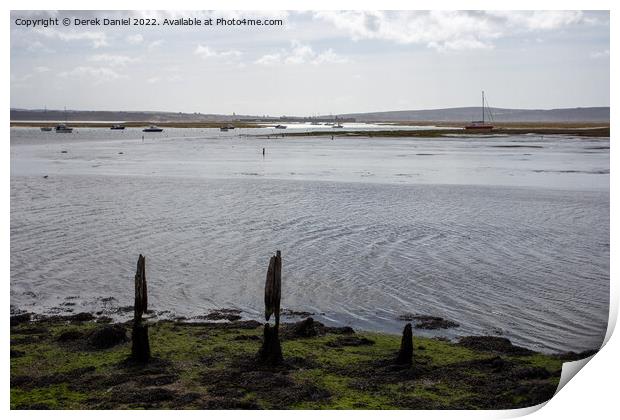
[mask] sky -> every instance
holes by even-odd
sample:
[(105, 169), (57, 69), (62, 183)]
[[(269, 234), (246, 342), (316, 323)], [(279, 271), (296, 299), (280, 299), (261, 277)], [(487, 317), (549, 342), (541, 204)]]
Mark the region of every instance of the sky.
[[(610, 37), (609, 12), (583, 11), (277, 11), (150, 11), (11, 11), (11, 107), (16, 108), (187, 112), (264, 115), (317, 115), (399, 110), (430, 109), (479, 105), (481, 89), (485, 91), (490, 107), (545, 109), (610, 105)], [(218, 18), (283, 20), (281, 26), (215, 25)], [(103, 19), (150, 18), (160, 25), (103, 26)], [(164, 20), (181, 18), (214, 19), (211, 26), (165, 26)], [(24, 26), (24, 19), (34, 19), (59, 18), (59, 26)], [(100, 25), (75, 25), (75, 19), (100, 19)], [(62, 19), (70, 18), (70, 25), (64, 27)]]

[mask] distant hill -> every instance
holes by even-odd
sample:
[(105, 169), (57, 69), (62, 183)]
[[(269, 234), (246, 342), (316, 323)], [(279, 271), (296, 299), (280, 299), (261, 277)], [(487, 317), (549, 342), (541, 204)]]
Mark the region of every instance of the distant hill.
[(98, 111), (62, 110), (44, 110), (36, 109), (32, 110), (24, 109), (10, 109), (10, 115), (11, 121), (110, 121), (129, 122), (133, 121), (148, 122), (190, 122), (227, 121), (242, 118), (251, 118), (248, 116), (192, 113), (144, 111)]
[[(275, 117), (244, 115), (161, 112), (135, 111), (130, 112), (120, 111), (90, 111), (66, 110), (45, 110), (10, 109), (10, 117), (12, 121), (66, 121), (116, 121), (129, 122), (133, 121), (148, 122), (199, 122), (268, 119), (299, 120), (305, 117)], [(571, 108), (542, 110), (491, 108), (494, 121), (499, 122), (610, 122), (610, 107), (589, 107), (587, 108)], [(480, 107), (462, 107), (430, 110), (416, 110), (339, 114), (338, 118), (353, 118), (359, 121), (434, 121), (441, 122), (450, 121), (454, 122), (480, 120)], [(334, 115), (318, 117), (322, 119), (332, 120)]]
[[(587, 108), (571, 108), (542, 110), (494, 108), (490, 108), (494, 121), (501, 122), (610, 122), (610, 107), (589, 107)], [(344, 114), (340, 116), (354, 118), (358, 121), (467, 121), (478, 120), (482, 117), (480, 107), (463, 107), (459, 108), (452, 108), (429, 110), (413, 110)]]

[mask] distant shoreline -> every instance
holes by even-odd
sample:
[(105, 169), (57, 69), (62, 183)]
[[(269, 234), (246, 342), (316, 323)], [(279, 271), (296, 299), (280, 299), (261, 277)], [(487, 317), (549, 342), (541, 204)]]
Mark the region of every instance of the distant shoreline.
[[(516, 122), (498, 123), (493, 130), (469, 130), (454, 128), (464, 126), (466, 122), (422, 121), (401, 121), (399, 122), (376, 122), (373, 124), (386, 125), (386, 130), (380, 130), (340, 129), (339, 130), (329, 129), (299, 132), (292, 132), (285, 130), (281, 130), (275, 135), (284, 137), (315, 136), (358, 137), (452, 137), (456, 135), (521, 135), (525, 134), (546, 135), (564, 135), (584, 137), (610, 137), (610, 123), (585, 122), (579, 123), (572, 122), (560, 123), (553, 122), (545, 123)], [(168, 122), (158, 122), (157, 125), (164, 128), (219, 128), (223, 126), (233, 126), (237, 128), (267, 128), (271, 126), (264, 124), (237, 122), (184, 122), (170, 121)], [(56, 121), (43, 122), (39, 121), (11, 121), (10, 127), (52, 127), (56, 125)], [(67, 122), (68, 125), (77, 128), (110, 128), (113, 123), (105, 122)], [(425, 126), (442, 127), (422, 130), (388, 129), (396, 126)], [(148, 127), (152, 122), (135, 121), (122, 123), (127, 127), (135, 128), (142, 127)], [(271, 132), (265, 136), (275, 136)]]

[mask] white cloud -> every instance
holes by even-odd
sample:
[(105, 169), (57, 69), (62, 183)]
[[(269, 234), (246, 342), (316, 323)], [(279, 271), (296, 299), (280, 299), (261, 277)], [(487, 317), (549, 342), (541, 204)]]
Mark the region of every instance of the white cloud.
[(29, 41), (27, 47), (26, 47), (28, 51), (39, 53), (43, 52), (48, 53), (53, 53), (54, 51), (55, 50), (49, 48), (42, 43), (42, 42), (36, 40), (34, 41)]
[(35, 72), (40, 73), (49, 72), (51, 69), (49, 67), (43, 66), (38, 66), (34, 68)]
[(194, 54), (199, 56), (203, 58), (207, 58), (216, 56), (217, 55), (215, 51), (209, 48), (208, 46), (198, 45), (194, 51)]
[(148, 44), (147, 49), (152, 51), (162, 46), (164, 42), (164, 41), (160, 39), (161, 40), (155, 40)]
[(519, 29), (529, 31), (540, 31), (557, 29), (562, 27), (571, 25), (582, 21), (584, 14), (580, 11), (488, 11), (487, 15), (500, 18), (500, 23), (511, 28)]
[(273, 54), (268, 54), (264, 55), (255, 61), (256, 64), (265, 65), (267, 66), (272, 65), (278, 64), (282, 62), (282, 59), (281, 54), (277, 53)]
[(578, 11), (411, 11), (404, 12), (371, 11), (326, 11), (314, 13), (314, 18), (331, 23), (338, 29), (346, 33), (354, 40), (376, 39), (395, 42), (401, 44), (420, 44), (440, 51), (451, 50), (466, 50), (492, 48), (494, 40), (520, 33), (555, 30), (582, 22), (587, 23), (582, 12)]
[(215, 57), (231, 57), (236, 58), (241, 56), (242, 54), (240, 51), (234, 50), (216, 51), (207, 46), (199, 44), (194, 51), (194, 54), (204, 59)]
[(102, 32), (93, 32), (89, 31), (81, 32), (62, 32), (50, 27), (36, 31), (46, 37), (59, 39), (63, 41), (67, 41), (86, 40), (91, 42), (93, 48), (98, 48), (109, 45), (106, 34)]
[(14, 83), (21, 83), (26, 81), (32, 78), (32, 75), (30, 74), (24, 74), (20, 76), (14, 75), (16, 74), (11, 74), (10, 77), (11, 82)]
[(602, 58), (609, 57), (610, 55), (610, 50), (608, 49), (600, 51), (595, 51), (590, 54), (591, 58)]
[(105, 67), (99, 67), (79, 66), (72, 70), (59, 73), (59, 76), (63, 78), (86, 78), (96, 83), (108, 82), (127, 77), (127, 76), (118, 73), (112, 69)]
[(97, 54), (89, 57), (88, 60), (94, 62), (101, 62), (105, 63), (110, 66), (123, 67), (132, 62), (138, 61), (138, 59), (133, 57), (125, 56), (121, 55), (101, 54)]
[(281, 50), (280, 52), (264, 55), (255, 61), (255, 64), (265, 65), (292, 64), (308, 64), (319, 65), (325, 63), (346, 63), (347, 59), (335, 53), (331, 48), (319, 53), (315, 52), (311, 46), (302, 43), (296, 40), (292, 40), (290, 49), (286, 50)]
[(144, 41), (144, 37), (140, 34), (136, 34), (134, 35), (130, 35), (126, 37), (126, 41), (130, 44), (132, 45), (136, 45), (140, 44)]
[(349, 61), (345, 58), (338, 55), (330, 48), (319, 54), (318, 53), (311, 63), (318, 65), (324, 63), (345, 63)]

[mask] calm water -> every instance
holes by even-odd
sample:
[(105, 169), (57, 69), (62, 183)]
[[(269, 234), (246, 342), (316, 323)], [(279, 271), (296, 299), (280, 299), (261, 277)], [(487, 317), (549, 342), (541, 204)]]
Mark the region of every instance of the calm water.
[(417, 333), (451, 337), (473, 334), (502, 334), (518, 344), (545, 351), (582, 350), (599, 346), (606, 330), (609, 293), (609, 139), (528, 136), (483, 138), (417, 139), (338, 138), (268, 139), (240, 136), (276, 132), (270, 129), (245, 129), (223, 133), (210, 129), (171, 129), (143, 136), (139, 130), (80, 129), (72, 134), (43, 133), (35, 129), (11, 129), (11, 304), (16, 308), (46, 313), (88, 310), (123, 316), (116, 308), (132, 304), (134, 267), (139, 253), (146, 254), (151, 306), (160, 317), (201, 315), (216, 307), (240, 308), (246, 318), (259, 318), (263, 308), (262, 291), (268, 258), (277, 249), (283, 250), (283, 307), (316, 313), (315, 318), (358, 328), (396, 332), (403, 328), (396, 316), (408, 312), (441, 316), (461, 323), (459, 329)]

